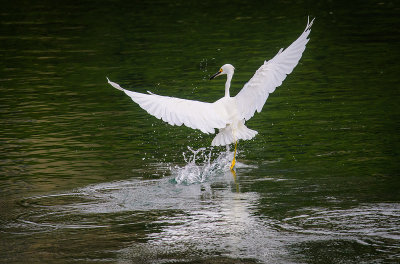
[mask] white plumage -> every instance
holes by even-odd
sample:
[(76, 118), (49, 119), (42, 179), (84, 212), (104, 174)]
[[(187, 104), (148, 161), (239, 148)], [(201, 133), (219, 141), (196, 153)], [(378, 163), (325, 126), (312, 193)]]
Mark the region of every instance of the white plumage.
[(246, 140), (252, 139), (258, 132), (250, 129), (245, 126), (245, 121), (250, 119), (256, 111), (260, 113), (270, 93), (274, 92), (276, 88), (281, 85), (286, 76), (292, 72), (294, 68), (298, 63), (306, 46), (313, 22), (308, 20), (307, 26), (299, 38), (295, 41), (285, 50), (281, 49), (271, 60), (267, 61), (260, 67), (249, 81), (235, 97), (230, 97), (229, 88), (235, 68), (229, 64), (223, 65), (219, 71), (209, 79), (225, 74), (227, 75), (227, 81), (225, 85), (225, 96), (213, 103), (202, 102), (158, 95), (148, 92), (149, 94), (138, 93), (124, 89), (107, 78), (109, 84), (118, 89), (125, 92), (136, 103), (150, 114), (170, 124), (179, 126), (183, 124), (188, 127), (199, 130), (205, 133), (214, 133), (216, 128), (220, 131), (213, 140), (211, 145), (226, 145), (237, 142), (239, 139)]

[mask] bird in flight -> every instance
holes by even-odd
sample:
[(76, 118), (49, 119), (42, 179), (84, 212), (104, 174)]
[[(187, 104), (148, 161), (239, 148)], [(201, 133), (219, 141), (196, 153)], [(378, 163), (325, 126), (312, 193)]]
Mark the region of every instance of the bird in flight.
[(314, 19), (310, 21), (308, 18), (307, 26), (301, 35), (286, 49), (280, 49), (276, 55), (270, 60), (265, 62), (256, 72), (237, 95), (233, 97), (230, 96), (230, 86), (235, 68), (230, 64), (226, 64), (221, 67), (218, 72), (211, 76), (210, 80), (221, 75), (226, 75), (227, 79), (225, 85), (225, 96), (213, 103), (182, 99), (178, 98), (158, 95), (150, 92), (146, 94), (130, 91), (123, 88), (118, 84), (107, 79), (109, 84), (115, 88), (122, 91), (132, 99), (136, 103), (150, 114), (170, 124), (179, 126), (183, 124), (193, 129), (198, 129), (206, 134), (215, 133), (215, 129), (219, 129), (219, 133), (214, 138), (211, 143), (212, 146), (223, 146), (235, 143), (235, 147), (234, 156), (230, 167), (232, 171), (235, 165), (236, 148), (238, 140), (249, 140), (256, 136), (258, 132), (246, 127), (245, 122), (251, 118), (257, 112), (261, 111), (270, 93), (274, 92), (276, 87), (280, 86), (288, 74), (290, 74), (298, 63), (305, 49)]

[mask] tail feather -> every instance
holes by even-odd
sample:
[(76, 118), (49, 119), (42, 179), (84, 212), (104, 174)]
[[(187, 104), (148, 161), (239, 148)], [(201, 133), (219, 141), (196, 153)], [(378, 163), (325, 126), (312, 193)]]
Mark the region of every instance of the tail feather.
[(259, 133), (256, 131), (248, 128), (244, 125), (245, 124), (241, 122), (237, 124), (236, 128), (235, 128), (231, 125), (229, 125), (222, 129), (220, 129), (219, 133), (216, 135), (211, 144), (213, 146), (222, 146), (234, 143), (239, 140), (249, 140), (256, 136)]

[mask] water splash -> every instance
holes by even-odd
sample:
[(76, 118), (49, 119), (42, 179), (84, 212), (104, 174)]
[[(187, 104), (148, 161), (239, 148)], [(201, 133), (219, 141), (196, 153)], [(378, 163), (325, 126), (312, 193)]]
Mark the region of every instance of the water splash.
[(201, 183), (213, 176), (230, 170), (230, 164), (233, 157), (233, 153), (228, 149), (224, 152), (218, 154), (212, 153), (212, 149), (202, 148), (195, 150), (188, 146), (189, 154), (182, 153), (186, 164), (184, 167), (175, 166), (171, 171), (175, 181), (179, 184), (183, 184), (187, 185), (197, 183)]

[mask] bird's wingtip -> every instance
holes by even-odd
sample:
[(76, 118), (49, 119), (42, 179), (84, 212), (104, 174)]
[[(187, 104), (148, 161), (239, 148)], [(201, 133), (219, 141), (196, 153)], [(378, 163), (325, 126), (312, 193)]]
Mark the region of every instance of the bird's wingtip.
[(307, 25), (305, 31), (310, 30), (312, 25), (313, 25), (313, 23), (315, 19), (315, 16), (311, 21), (310, 23), (310, 16), (308, 16), (307, 19)]
[(111, 81), (110, 81), (108, 77), (106, 77), (107, 80), (110, 85), (119, 90), (124, 91), (124, 89), (118, 84)]

